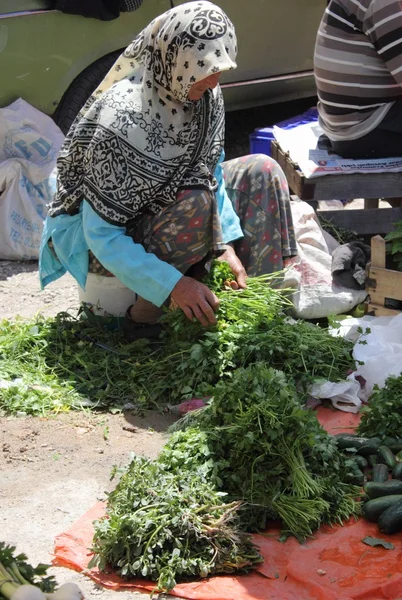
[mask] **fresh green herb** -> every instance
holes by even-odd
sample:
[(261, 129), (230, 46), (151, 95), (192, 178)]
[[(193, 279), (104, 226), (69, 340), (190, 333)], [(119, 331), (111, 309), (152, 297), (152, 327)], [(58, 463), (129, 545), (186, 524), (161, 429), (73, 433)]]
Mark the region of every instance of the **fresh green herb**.
[(157, 582), (157, 590), (173, 589), (177, 581), (192, 577), (206, 577), (212, 574), (247, 571), (263, 561), (248, 535), (241, 531), (238, 525), (239, 502), (226, 503), (224, 494), (215, 490), (211, 484), (198, 473), (179, 469), (174, 472), (167, 470), (161, 462), (135, 457), (122, 475), (116, 488), (108, 497), (107, 517), (96, 523), (93, 550), (95, 554), (91, 566), (96, 564), (103, 570), (108, 563), (118, 568), (119, 573), (124, 577), (142, 576)]
[(120, 412), (127, 404), (136, 408), (158, 409), (169, 404), (176, 404), (187, 398), (208, 396), (223, 375), (230, 375), (235, 369), (259, 362), (265, 362), (287, 373), (288, 377), (306, 391), (310, 383), (319, 378), (335, 381), (344, 379), (354, 362), (351, 354), (352, 344), (341, 338), (331, 336), (326, 329), (305, 322), (289, 320), (283, 312), (290, 306), (288, 292), (274, 287), (280, 280), (280, 274), (249, 278), (245, 290), (233, 290), (225, 284), (229, 276), (227, 263), (216, 261), (209, 276), (211, 286), (220, 298), (217, 326), (203, 329), (198, 322), (189, 322), (180, 310), (169, 310), (163, 320), (164, 332), (157, 344), (142, 339), (130, 345), (124, 344), (120, 333), (101, 328), (95, 317), (76, 319), (63, 312), (54, 319), (37, 318), (33, 323), (2, 321), (0, 325), (0, 409), (5, 413), (43, 415), (53, 412), (88, 408)]
[[(343, 456), (337, 449), (335, 440), (323, 430), (313, 412), (302, 408), (300, 400), (291, 380), (283, 373), (259, 363), (236, 371), (229, 377), (221, 380), (215, 387), (212, 402), (197, 414), (191, 424), (198, 427), (203, 433), (208, 447), (212, 454), (214, 471), (210, 471), (210, 475), (221, 489), (228, 493), (230, 500), (243, 500), (242, 517), (246, 530), (259, 530), (265, 528), (268, 519), (280, 517), (286, 530), (301, 539), (309, 535), (322, 522), (340, 522), (359, 511), (359, 507), (354, 500), (359, 488), (348, 483), (353, 462)], [(297, 519), (291, 512), (297, 508), (286, 503), (287, 496), (303, 500), (304, 520)], [(211, 470), (211, 458), (208, 463)]]
[(94, 563), (103, 568), (109, 563), (125, 577), (142, 575), (157, 581), (159, 589), (169, 589), (181, 578), (252, 568), (258, 563), (259, 554), (242, 532), (264, 529), (271, 518), (281, 520), (285, 535), (293, 535), (302, 541), (323, 523), (339, 523), (359, 513), (360, 505), (355, 499), (361, 489), (349, 482), (351, 461), (338, 452), (334, 438), (325, 432), (312, 411), (303, 409), (292, 382), (284, 373), (258, 363), (245, 368), (238, 368), (215, 385), (213, 399), (181, 424), (191, 426), (173, 433), (156, 462), (135, 457), (114, 491), (109, 495), (106, 517), (96, 524), (93, 550), (95, 554)]
[(376, 384), (367, 406), (363, 407), (361, 420), (357, 430), (358, 434), (363, 436), (384, 438), (388, 436), (398, 438), (402, 437), (402, 414), (401, 410), (402, 400), (402, 375), (397, 377), (391, 376), (386, 380), (384, 387), (380, 389)]

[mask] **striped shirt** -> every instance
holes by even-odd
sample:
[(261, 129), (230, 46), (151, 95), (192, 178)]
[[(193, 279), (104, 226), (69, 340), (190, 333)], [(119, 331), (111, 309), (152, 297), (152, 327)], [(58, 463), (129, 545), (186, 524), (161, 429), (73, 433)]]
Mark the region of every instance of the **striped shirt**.
[(321, 127), (331, 140), (352, 140), (362, 137), (377, 127), (393, 104), (395, 100), (402, 98), (402, 0), (331, 0), (325, 12), (320, 25), (315, 46), (314, 69), (319, 101), (318, 106)]

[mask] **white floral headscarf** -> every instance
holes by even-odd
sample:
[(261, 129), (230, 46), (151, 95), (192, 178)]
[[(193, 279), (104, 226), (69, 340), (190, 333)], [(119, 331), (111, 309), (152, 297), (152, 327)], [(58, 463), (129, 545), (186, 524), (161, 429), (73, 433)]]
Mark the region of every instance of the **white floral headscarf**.
[(216, 189), (213, 174), (224, 145), (224, 107), (220, 87), (207, 91), (199, 101), (190, 101), (187, 96), (192, 85), (214, 73), (234, 69), (237, 50), (236, 36), (232, 23), (219, 7), (207, 1), (195, 1), (183, 4), (161, 15), (139, 34), (118, 60), (83, 108), (68, 134), (58, 159), (58, 191), (49, 211), (50, 216), (76, 212), (82, 200), (86, 199), (101, 217), (114, 224), (125, 224), (147, 210), (157, 214), (164, 205), (175, 202), (178, 189), (187, 188)]

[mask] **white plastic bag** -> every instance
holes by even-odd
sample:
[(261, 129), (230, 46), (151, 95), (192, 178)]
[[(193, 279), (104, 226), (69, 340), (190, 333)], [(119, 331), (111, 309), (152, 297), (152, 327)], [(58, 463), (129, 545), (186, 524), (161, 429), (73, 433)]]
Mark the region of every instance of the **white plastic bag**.
[(329, 399), (335, 408), (345, 412), (358, 413), (362, 403), (359, 397), (360, 389), (360, 384), (354, 378), (350, 377), (345, 381), (336, 383), (330, 382), (316, 382), (309, 391), (312, 397), (318, 399)]
[(349, 311), (365, 299), (367, 293), (363, 290), (355, 290), (338, 286), (333, 283), (331, 271), (332, 258), (331, 253), (339, 244), (328, 234), (323, 231), (312, 207), (303, 201), (292, 201), (291, 208), (297, 243), (298, 255), (286, 261), (285, 287), (294, 287), (297, 291), (293, 294), (294, 312), (295, 316), (306, 319), (321, 318), (334, 314), (340, 314)]
[(386, 380), (390, 375), (399, 376), (402, 372), (402, 313), (394, 317), (382, 317), (378, 318), (366, 316), (360, 319), (346, 319), (341, 322), (341, 328), (332, 330), (333, 335), (340, 335), (355, 342), (353, 356), (356, 362), (356, 370), (352, 377), (361, 377), (367, 382), (359, 394), (360, 399), (367, 401), (372, 393), (374, 385), (383, 388)]
[(373, 388), (376, 383), (380, 388), (384, 387), (386, 379), (391, 375), (399, 376), (402, 372), (402, 312), (401, 314), (391, 318), (386, 323), (385, 318), (377, 319), (370, 323), (368, 331), (361, 336), (354, 346), (353, 355), (356, 361), (361, 361), (365, 363), (357, 367), (355, 375), (363, 377), (366, 381), (365, 391), (365, 399), (371, 395)]
[(41, 235), (46, 214), (46, 207), (51, 200), (55, 190), (55, 170), (56, 158), (64, 138), (62, 132), (51, 119), (21, 99), (19, 99), (9, 106), (0, 110), (0, 259), (9, 259), (13, 260), (38, 258)]

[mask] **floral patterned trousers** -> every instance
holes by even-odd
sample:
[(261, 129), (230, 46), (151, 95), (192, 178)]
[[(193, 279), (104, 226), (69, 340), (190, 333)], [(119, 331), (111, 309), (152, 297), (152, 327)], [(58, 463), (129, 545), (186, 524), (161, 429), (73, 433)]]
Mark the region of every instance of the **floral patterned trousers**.
[[(285, 259), (296, 254), (296, 243), (291, 213), (288, 186), (282, 170), (274, 160), (265, 155), (250, 155), (222, 163), (227, 193), (239, 217), (244, 237), (234, 241), (234, 248), (248, 275), (253, 276), (275, 272), (283, 269)], [(203, 190), (184, 190), (179, 192), (176, 203), (164, 209), (157, 215), (145, 214), (128, 227), (126, 232), (135, 242), (143, 245), (147, 252), (153, 253), (161, 259), (168, 262), (184, 274), (192, 267), (205, 259), (220, 254), (223, 247), (222, 230), (213, 194)], [(112, 276), (91, 253), (89, 272)]]

